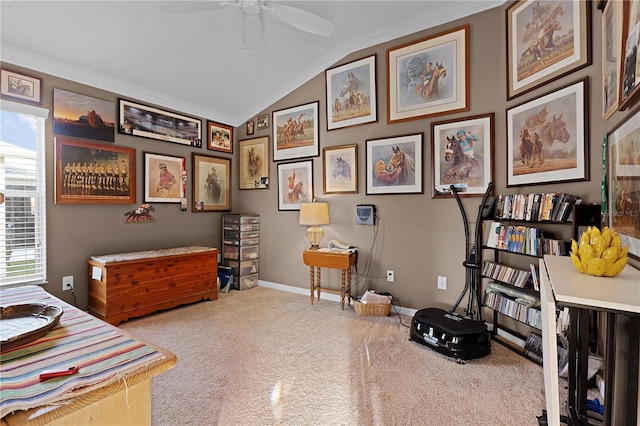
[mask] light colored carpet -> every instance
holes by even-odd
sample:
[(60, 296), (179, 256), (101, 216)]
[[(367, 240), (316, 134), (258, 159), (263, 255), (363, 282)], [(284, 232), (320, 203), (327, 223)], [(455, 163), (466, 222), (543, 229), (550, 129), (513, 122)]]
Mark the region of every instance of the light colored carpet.
[[(339, 303), (322, 299), (311, 306), (308, 296), (260, 287), (245, 291), (220, 294), (219, 300), (193, 304), (123, 323), (121, 328), (140, 338), (157, 344), (176, 354), (178, 362), (175, 368), (153, 379), (152, 392), (153, 401), (152, 422), (154, 426), (176, 425), (535, 425), (544, 407), (543, 378), (542, 368), (493, 341), (490, 356), (458, 364), (452, 359), (409, 340), (409, 329), (400, 324), (399, 317), (357, 316), (350, 306), (341, 311)], [(402, 322), (408, 326), (411, 317), (402, 316)]]

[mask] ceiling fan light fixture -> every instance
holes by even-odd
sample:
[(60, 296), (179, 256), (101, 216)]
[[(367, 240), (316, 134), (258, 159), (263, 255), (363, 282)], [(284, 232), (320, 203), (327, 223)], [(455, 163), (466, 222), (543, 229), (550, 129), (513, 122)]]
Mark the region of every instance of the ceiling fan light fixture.
[(251, 16), (256, 16), (260, 13), (261, 7), (261, 3), (257, 0), (244, 0), (240, 3), (242, 3), (242, 8), (244, 13)]

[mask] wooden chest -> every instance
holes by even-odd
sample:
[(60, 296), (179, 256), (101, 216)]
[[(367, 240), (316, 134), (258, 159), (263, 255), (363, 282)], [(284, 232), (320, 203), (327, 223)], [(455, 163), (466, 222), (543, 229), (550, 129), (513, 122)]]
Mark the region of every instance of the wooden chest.
[(92, 256), (88, 261), (89, 285), (89, 313), (114, 325), (132, 318), (146, 315), (159, 310), (167, 309), (205, 299), (214, 300), (218, 299), (217, 274), (217, 262), (218, 250), (213, 248), (193, 246), (177, 248), (116, 254), (104, 256)]

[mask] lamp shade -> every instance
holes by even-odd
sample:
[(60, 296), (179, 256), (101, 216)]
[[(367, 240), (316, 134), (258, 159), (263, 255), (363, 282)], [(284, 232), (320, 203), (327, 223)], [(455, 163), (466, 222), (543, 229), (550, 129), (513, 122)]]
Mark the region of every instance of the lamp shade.
[(311, 203), (302, 203), (300, 206), (299, 225), (325, 225), (330, 223), (330, 218), (329, 214), (328, 203), (324, 202), (315, 202)]

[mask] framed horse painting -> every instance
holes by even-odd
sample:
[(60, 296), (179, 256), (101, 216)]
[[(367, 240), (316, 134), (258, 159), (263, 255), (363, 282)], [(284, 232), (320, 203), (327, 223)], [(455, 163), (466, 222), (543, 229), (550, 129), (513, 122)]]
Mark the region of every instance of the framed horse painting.
[(313, 185), (313, 162), (310, 160), (291, 163), (278, 164), (278, 210), (300, 210), (300, 203), (312, 202), (314, 198)]
[(267, 189), (269, 186), (269, 137), (266, 136), (257, 138), (239, 141), (239, 189)]
[(357, 144), (323, 148), (323, 193), (358, 193), (358, 169)]
[(384, 194), (412, 194), (423, 193), (423, 132), (410, 135), (370, 140), (366, 140), (366, 177), (367, 195)]
[(198, 154), (192, 152), (192, 174), (193, 199), (192, 212), (204, 212), (227, 211), (231, 211), (231, 159)]
[(553, 91), (507, 110), (507, 187), (525, 185), (588, 180), (588, 116), (587, 112), (588, 96), (588, 77), (579, 81)]
[(346, 64), (325, 71), (326, 80), (327, 112), (327, 131), (377, 121), (376, 80), (375, 74), (376, 68), (376, 54), (368, 57)]
[(387, 50), (387, 103), (388, 123), (391, 123), (458, 112), (468, 111), (470, 107), (469, 25), (467, 25), (437, 34), (431, 37)]
[(494, 113), (461, 119), (444, 121), (432, 123), (432, 198), (439, 198), (453, 197), (450, 187), (453, 183), (458, 188), (460, 196), (482, 196), (493, 179), (494, 127)]
[(273, 112), (273, 161), (298, 159), (299, 158), (319, 156), (319, 101), (315, 101), (310, 103), (294, 107)]
[(507, 46), (507, 99), (510, 100), (545, 84), (591, 64), (591, 2), (568, 0), (520, 0), (515, 2), (506, 10)]

